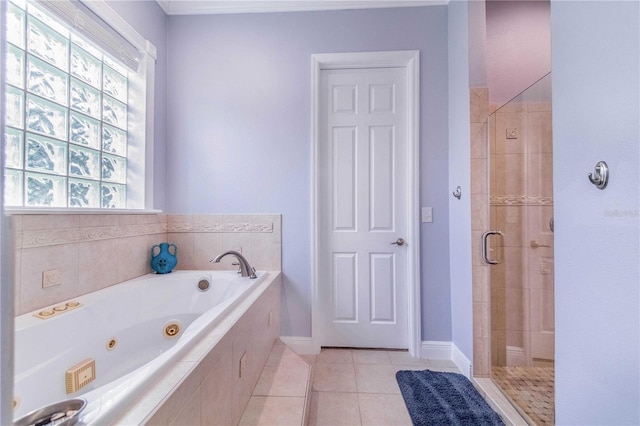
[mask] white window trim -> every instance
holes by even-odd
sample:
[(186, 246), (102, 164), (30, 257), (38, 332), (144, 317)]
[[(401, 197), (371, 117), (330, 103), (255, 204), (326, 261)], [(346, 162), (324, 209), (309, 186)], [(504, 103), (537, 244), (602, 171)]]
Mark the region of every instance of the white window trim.
[[(138, 85), (139, 94), (144, 101), (146, 113), (144, 126), (136, 122), (131, 123), (129, 133), (129, 149), (135, 149), (141, 147), (140, 141), (144, 142), (144, 151), (138, 154), (144, 154), (144, 170), (132, 170), (128, 167), (127, 186), (127, 192), (144, 187), (144, 194), (131, 198), (127, 195), (127, 210), (153, 210), (153, 181), (154, 173), (153, 169), (154, 157), (153, 143), (154, 139), (154, 112), (155, 62), (157, 58), (157, 49), (152, 43), (143, 37), (126, 21), (121, 17), (103, 0), (89, 1), (83, 3), (136, 47), (142, 53), (137, 74), (131, 74), (130, 82)], [(146, 85), (137, 80), (142, 77), (146, 80)], [(144, 179), (144, 185), (139, 185), (140, 179)], [(100, 209), (101, 212), (110, 209)]]

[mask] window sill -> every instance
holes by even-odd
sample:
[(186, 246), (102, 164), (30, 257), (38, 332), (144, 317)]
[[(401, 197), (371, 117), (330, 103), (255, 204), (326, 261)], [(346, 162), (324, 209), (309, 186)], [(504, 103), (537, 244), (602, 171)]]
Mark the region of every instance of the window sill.
[(163, 210), (151, 209), (99, 209), (77, 208), (44, 208), (36, 207), (32, 208), (24, 207), (5, 207), (3, 212), (7, 215), (54, 214), (77, 214), (81, 215), (85, 214), (89, 215), (90, 214), (95, 215), (99, 214), (104, 215), (120, 215), (151, 214), (162, 214)]

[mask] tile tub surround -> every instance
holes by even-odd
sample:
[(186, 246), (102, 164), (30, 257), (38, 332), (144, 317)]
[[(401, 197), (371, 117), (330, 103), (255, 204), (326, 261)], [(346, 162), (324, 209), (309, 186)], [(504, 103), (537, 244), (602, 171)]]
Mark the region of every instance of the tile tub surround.
[(278, 339), (275, 343), (260, 376), (257, 384), (240, 420), (239, 425), (253, 426), (262, 425), (266, 426), (275, 425), (294, 425), (299, 426), (308, 424), (309, 407), (311, 391), (312, 369), (308, 363), (290, 349)]
[[(214, 329), (205, 336), (197, 345), (171, 366), (163, 377), (149, 387), (145, 395), (133, 403), (114, 424), (123, 425), (223, 425), (238, 424), (253, 392), (275, 342), (279, 335), (281, 276), (280, 272), (269, 272), (271, 276)], [(240, 359), (246, 355), (246, 367), (240, 376)]]
[[(150, 273), (150, 250), (153, 245), (168, 241), (178, 245), (178, 269), (231, 269), (231, 259), (226, 257), (220, 265), (211, 265), (208, 260), (225, 250), (239, 249), (258, 270), (281, 270), (281, 215), (197, 215), (129, 214), (13, 214), (9, 217), (14, 241), (14, 275), (16, 316), (25, 313)], [(60, 278), (60, 284), (43, 287), (43, 273), (55, 270)]]
[(227, 215), (223, 216), (203, 215), (169, 215), (167, 219), (167, 238), (179, 247), (182, 261), (179, 267), (183, 269), (230, 269), (233, 257), (225, 257), (219, 265), (209, 263), (210, 259), (227, 250), (235, 250), (242, 253), (257, 270), (281, 270), (281, 215)]

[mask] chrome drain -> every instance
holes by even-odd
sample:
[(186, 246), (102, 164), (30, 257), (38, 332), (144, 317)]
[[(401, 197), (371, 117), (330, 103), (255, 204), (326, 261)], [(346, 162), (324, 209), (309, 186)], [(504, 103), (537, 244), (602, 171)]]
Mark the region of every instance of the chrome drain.
[(198, 283), (198, 289), (203, 292), (208, 290), (210, 286), (210, 284), (208, 280), (206, 279), (201, 279)]

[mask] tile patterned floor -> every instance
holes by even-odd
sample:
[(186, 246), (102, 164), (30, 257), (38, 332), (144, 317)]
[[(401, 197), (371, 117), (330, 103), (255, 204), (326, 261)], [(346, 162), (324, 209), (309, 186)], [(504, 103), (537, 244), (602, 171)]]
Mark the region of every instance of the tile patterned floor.
[(400, 370), (416, 370), (429, 369), (439, 371), (459, 372), (454, 363), (448, 360), (413, 359), (407, 352), (395, 351), (347, 349), (323, 349), (318, 356), (302, 356), (314, 369), (309, 417), (309, 426), (366, 425), (411, 425), (411, 421), (395, 378), (395, 373)]
[(497, 367), (493, 366), (492, 371), (492, 378), (505, 394), (535, 425), (554, 425), (554, 367)]

